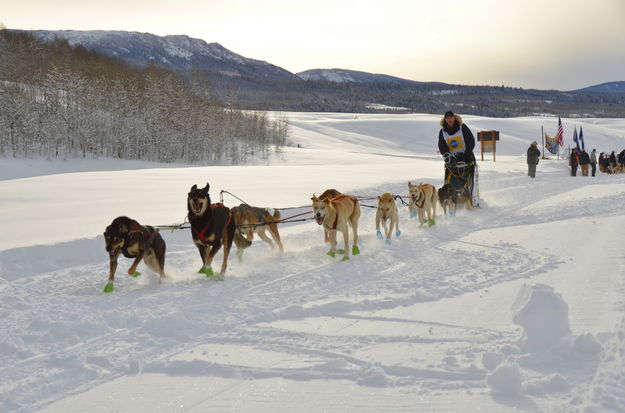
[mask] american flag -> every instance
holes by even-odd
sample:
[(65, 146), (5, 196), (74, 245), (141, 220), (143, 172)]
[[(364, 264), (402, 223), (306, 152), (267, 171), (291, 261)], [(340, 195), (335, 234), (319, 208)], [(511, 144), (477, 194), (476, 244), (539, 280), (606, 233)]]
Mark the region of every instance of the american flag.
[(564, 133), (563, 128), (560, 117), (558, 119), (558, 129), (555, 138), (557, 138), (558, 142), (559, 145), (562, 146), (564, 145), (564, 141), (563, 139)]

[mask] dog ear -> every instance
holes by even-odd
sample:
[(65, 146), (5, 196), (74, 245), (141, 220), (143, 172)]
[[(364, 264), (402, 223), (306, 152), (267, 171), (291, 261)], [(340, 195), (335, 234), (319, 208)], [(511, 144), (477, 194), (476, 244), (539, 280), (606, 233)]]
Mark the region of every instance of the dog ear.
[(381, 196), (377, 196), (377, 200), (380, 201), (381, 200)]
[(191, 187), (190, 191), (198, 190), (197, 189), (197, 185), (195, 184)]
[(204, 190), (208, 193), (209, 191), (210, 185), (208, 182), (205, 187), (204, 186)]
[(311, 198), (312, 201), (315, 202), (319, 201), (319, 200), (315, 194), (313, 194), (313, 196)]

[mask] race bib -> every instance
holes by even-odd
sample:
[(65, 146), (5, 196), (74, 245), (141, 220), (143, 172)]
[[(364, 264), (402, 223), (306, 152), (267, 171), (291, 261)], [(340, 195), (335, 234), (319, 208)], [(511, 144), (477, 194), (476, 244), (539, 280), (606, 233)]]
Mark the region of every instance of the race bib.
[(447, 138), (447, 144), (451, 151), (461, 150), (464, 149), (463, 144), (462, 137), (460, 136), (452, 136)]

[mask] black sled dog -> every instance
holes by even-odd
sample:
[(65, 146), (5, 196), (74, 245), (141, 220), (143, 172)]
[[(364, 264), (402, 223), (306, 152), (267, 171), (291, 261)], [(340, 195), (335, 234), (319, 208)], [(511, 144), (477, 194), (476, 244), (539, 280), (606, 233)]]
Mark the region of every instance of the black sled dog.
[(147, 266), (162, 277), (165, 277), (164, 268), (166, 245), (158, 230), (150, 226), (145, 226), (141, 225), (136, 221), (125, 216), (121, 216), (114, 219), (112, 223), (106, 227), (104, 235), (106, 250), (109, 254), (110, 269), (108, 280), (103, 292), (112, 292), (114, 289), (114, 277), (118, 262), (117, 259), (120, 253), (129, 258), (134, 258), (134, 261), (128, 270), (128, 274), (135, 277), (141, 274), (135, 270), (142, 258)]
[(190, 223), (193, 240), (199, 251), (202, 261), (202, 266), (198, 272), (204, 274), (209, 277), (214, 275), (211, 265), (214, 257), (223, 245), (224, 249), (221, 270), (221, 276), (224, 277), (227, 267), (227, 262), (234, 237), (235, 229), (235, 223), (229, 208), (220, 203), (215, 204), (211, 204), (209, 193), (209, 186), (208, 182), (204, 188), (198, 189), (196, 184), (192, 186), (188, 195), (187, 205), (188, 209), (188, 219)]

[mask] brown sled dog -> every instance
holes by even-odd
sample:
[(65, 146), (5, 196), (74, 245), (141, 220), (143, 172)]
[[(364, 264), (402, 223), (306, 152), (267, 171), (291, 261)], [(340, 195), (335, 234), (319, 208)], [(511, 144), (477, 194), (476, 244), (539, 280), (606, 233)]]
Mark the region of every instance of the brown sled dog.
[(280, 212), (277, 210), (254, 207), (244, 203), (238, 206), (231, 209), (231, 213), (237, 227), (234, 236), (234, 241), (237, 247), (237, 255), (241, 257), (244, 249), (250, 246), (255, 234), (256, 234), (273, 249), (274, 245), (271, 239), (266, 235), (267, 229), (282, 253), (284, 249), (278, 230), (278, 223), (280, 219)]
[[(408, 188), (410, 196), (409, 206), (408, 204), (411, 219), (417, 215), (420, 222), (420, 228), (427, 222), (428, 226), (435, 225), (436, 213), (436, 208), (438, 200), (438, 194), (435, 187), (432, 185), (423, 183), (416, 185), (414, 185), (408, 182)], [(425, 217), (427, 214), (427, 220)]]
[(353, 236), (353, 241), (352, 254), (357, 256), (360, 252), (358, 245), (358, 235), (357, 231), (360, 214), (360, 205), (355, 196), (344, 194), (333, 198), (327, 197), (322, 199), (315, 196), (311, 197), (313, 213), (316, 221), (319, 225), (323, 225), (324, 229), (328, 232), (331, 244), (331, 248), (328, 253), (331, 257), (335, 257), (337, 251), (336, 246), (337, 242), (337, 237), (336, 232), (340, 230), (343, 234), (344, 246), (344, 251), (339, 250), (338, 252), (344, 254), (343, 260), (349, 259), (349, 239), (348, 226), (352, 226)]
[[(376, 226), (376, 234), (379, 239), (386, 239), (386, 244), (391, 245), (391, 235), (394, 227), (396, 236), (400, 236), (401, 232), (398, 225), (398, 209), (393, 194), (389, 193), (385, 193), (377, 197)], [(380, 229), (380, 222), (384, 230), (384, 237)]]
[(166, 246), (165, 242), (157, 230), (150, 226), (142, 226), (136, 221), (125, 216), (121, 216), (114, 219), (110, 225), (106, 227), (104, 234), (105, 244), (106, 251), (109, 253), (109, 258), (110, 268), (108, 280), (103, 292), (112, 292), (114, 289), (114, 277), (116, 270), (120, 253), (129, 258), (134, 258), (134, 260), (127, 273), (132, 276), (137, 276), (141, 274), (136, 271), (139, 262), (143, 259), (147, 266), (162, 277), (165, 277), (164, 268)]
[[(332, 198), (330, 199), (335, 198), (343, 194), (337, 190), (335, 189), (326, 189), (319, 197), (319, 199)], [(330, 241), (330, 236), (327, 230), (324, 227), (324, 242), (329, 243)]]
[(221, 270), (221, 276), (225, 275), (229, 253), (232, 245), (235, 231), (235, 224), (229, 208), (220, 203), (216, 204), (211, 204), (209, 193), (209, 186), (208, 182), (204, 188), (198, 189), (196, 184), (192, 186), (187, 198), (188, 216), (191, 227), (192, 238), (197, 247), (202, 260), (202, 266), (198, 272), (204, 274), (208, 277), (214, 275), (211, 265), (214, 257), (223, 245), (224, 249)]

